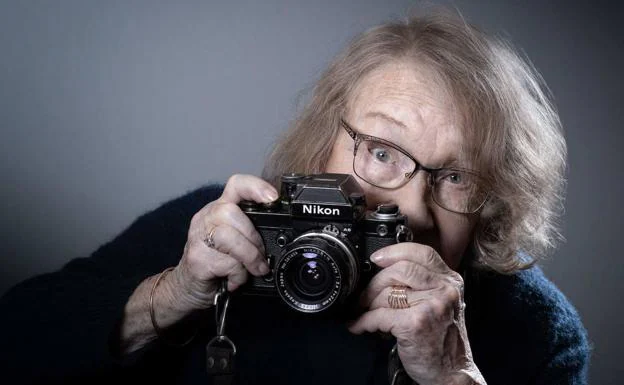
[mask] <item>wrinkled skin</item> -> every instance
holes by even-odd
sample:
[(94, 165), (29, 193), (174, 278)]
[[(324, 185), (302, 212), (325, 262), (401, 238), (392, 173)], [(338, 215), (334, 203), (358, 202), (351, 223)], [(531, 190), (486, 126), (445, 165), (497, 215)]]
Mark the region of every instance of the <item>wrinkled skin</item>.
[[(370, 208), (381, 202), (397, 203), (402, 213), (408, 216), (409, 224), (415, 235), (415, 242), (388, 246), (374, 253), (371, 260), (382, 268), (361, 296), (361, 303), (367, 310), (348, 326), (352, 333), (389, 332), (397, 338), (399, 356), (409, 376), (421, 385), (485, 383), (472, 359), (463, 314), (463, 279), (456, 271), (471, 240), (476, 217), (448, 212), (431, 201), (426, 172), (419, 172), (403, 187), (393, 190), (383, 190), (366, 183), (354, 175), (365, 191)], [(363, 78), (349, 101), (345, 119), (360, 132), (386, 139), (401, 146), (427, 167), (463, 166), (460, 152), (461, 142), (457, 116), (451, 99), (434, 83), (435, 76), (406, 63), (398, 62), (382, 67)], [(250, 221), (236, 204), (242, 200), (268, 202), (277, 198), (278, 194), (272, 186), (259, 178), (248, 175), (234, 175), (228, 181), (222, 196), (196, 213), (191, 222), (184, 254), (174, 273), (184, 312), (211, 307), (217, 288), (218, 278), (228, 278), (228, 290), (235, 290), (247, 280), (249, 273), (260, 277), (268, 271), (261, 238)], [(334, 145), (325, 171), (352, 174), (353, 140), (343, 131)], [(407, 286), (410, 307), (406, 309), (390, 309), (387, 299), (393, 285)], [(205, 241), (211, 231), (214, 247), (208, 247)]]

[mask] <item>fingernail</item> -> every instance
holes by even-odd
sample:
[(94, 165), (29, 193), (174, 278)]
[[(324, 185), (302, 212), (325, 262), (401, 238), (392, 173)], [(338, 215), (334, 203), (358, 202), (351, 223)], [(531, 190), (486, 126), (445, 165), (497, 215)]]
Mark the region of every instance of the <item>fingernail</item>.
[(278, 197), (278, 193), (272, 190), (265, 190), (263, 194), (263, 196), (266, 202), (270, 202), (275, 201)]
[(383, 258), (383, 257), (382, 253), (378, 252), (374, 252), (370, 257), (370, 259), (371, 261), (376, 263), (382, 260)]
[(261, 263), (259, 267), (259, 270), (262, 275), (266, 275), (270, 271), (269, 266), (265, 263)]
[(358, 335), (362, 333), (355, 327), (356, 325), (356, 321), (358, 320), (353, 320), (355, 321), (351, 321), (347, 322), (347, 328), (350, 333)]

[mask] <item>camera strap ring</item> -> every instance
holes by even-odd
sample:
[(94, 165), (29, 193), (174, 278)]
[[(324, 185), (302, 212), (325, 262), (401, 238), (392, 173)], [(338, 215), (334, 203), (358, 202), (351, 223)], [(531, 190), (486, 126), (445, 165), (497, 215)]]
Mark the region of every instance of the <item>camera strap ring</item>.
[(229, 304), (229, 294), (227, 290), (227, 279), (222, 279), (220, 287), (214, 298), (215, 312), (215, 322), (217, 326), (217, 336), (224, 336), (226, 316)]
[(234, 378), (234, 358), (237, 352), (237, 348), (231, 339), (225, 335), (225, 324), (230, 295), (227, 290), (227, 280), (223, 278), (219, 289), (214, 299), (215, 311), (216, 335), (206, 344), (206, 366), (209, 376), (212, 376), (214, 384), (223, 385), (232, 385)]
[(214, 336), (207, 344), (207, 346), (212, 346), (224, 343), (226, 343), (231, 350), (232, 350), (233, 354), (236, 354), (237, 350), (236, 346), (230, 338), (226, 336)]

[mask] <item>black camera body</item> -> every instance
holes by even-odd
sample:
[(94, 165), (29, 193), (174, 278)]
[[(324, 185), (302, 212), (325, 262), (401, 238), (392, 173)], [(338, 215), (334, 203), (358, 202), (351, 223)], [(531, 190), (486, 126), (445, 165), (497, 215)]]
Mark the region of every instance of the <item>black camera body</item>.
[(293, 309), (306, 313), (317, 313), (339, 308), (362, 290), (378, 269), (369, 259), (371, 254), (382, 247), (405, 241), (411, 241), (412, 235), (407, 225), (407, 219), (394, 204), (379, 205), (376, 211), (366, 211), (366, 200), (362, 189), (354, 178), (347, 174), (328, 174), (306, 175), (290, 173), (282, 175), (280, 197), (274, 202), (262, 204), (246, 201), (240, 203), (240, 207), (251, 220), (263, 240), (271, 272), (262, 277), (250, 276), (250, 280), (243, 290), (244, 294), (278, 296)]

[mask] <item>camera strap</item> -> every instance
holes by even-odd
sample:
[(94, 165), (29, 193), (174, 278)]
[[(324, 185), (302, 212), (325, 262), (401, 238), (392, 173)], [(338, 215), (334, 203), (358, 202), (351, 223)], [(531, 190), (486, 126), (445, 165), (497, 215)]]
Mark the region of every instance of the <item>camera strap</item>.
[(221, 285), (214, 299), (215, 311), (216, 336), (207, 343), (206, 350), (206, 366), (208, 375), (212, 378), (214, 385), (232, 385), (234, 379), (235, 357), (237, 349), (235, 345), (225, 334), (225, 323), (229, 301), (229, 294), (227, 290), (227, 279), (221, 280)]

